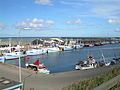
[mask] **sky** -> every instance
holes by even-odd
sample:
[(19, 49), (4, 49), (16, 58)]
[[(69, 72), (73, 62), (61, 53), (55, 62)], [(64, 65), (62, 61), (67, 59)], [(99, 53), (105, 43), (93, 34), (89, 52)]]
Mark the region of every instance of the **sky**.
[(0, 0), (0, 37), (120, 37), (120, 0)]

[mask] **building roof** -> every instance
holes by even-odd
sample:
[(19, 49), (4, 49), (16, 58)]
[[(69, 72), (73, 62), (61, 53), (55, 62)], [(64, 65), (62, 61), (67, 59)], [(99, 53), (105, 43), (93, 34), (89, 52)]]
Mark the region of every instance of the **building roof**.
[(2, 89), (9, 90), (17, 88), (24, 85), (23, 84), (23, 83), (18, 82), (10, 79), (8, 79), (4, 77), (0, 77), (0, 89)]

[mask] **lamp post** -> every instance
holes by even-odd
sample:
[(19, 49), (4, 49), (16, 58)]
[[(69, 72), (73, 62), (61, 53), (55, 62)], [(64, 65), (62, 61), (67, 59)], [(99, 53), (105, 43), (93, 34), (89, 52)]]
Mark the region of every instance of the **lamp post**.
[[(19, 82), (22, 82), (22, 77), (21, 68), (21, 64), (20, 51), (20, 40), (19, 42)], [(19, 31), (19, 35), (18, 35), (20, 39), (20, 37), (21, 29), (24, 30), (29, 30), (30, 28), (20, 28)]]
[[(22, 78), (21, 69), (21, 64), (20, 51), (20, 40), (19, 42), (19, 82), (22, 82)], [(20, 29), (19, 31), (19, 38), (20, 36)]]

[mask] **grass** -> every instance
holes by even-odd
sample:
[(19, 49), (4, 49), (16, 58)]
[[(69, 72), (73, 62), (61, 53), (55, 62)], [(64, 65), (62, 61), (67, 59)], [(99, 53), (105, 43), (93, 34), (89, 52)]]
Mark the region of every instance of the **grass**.
[[(91, 90), (96, 87), (107, 81), (120, 74), (120, 66), (115, 66), (117, 67), (112, 68), (110, 71), (98, 76), (91, 78), (83, 80), (78, 81), (62, 89), (63, 90)], [(118, 84), (119, 86), (120, 83), (119, 83), (116, 85), (116, 87), (112, 87), (114, 88), (118, 87), (117, 86)], [(110, 90), (115, 90), (117, 89), (113, 89), (111, 88)]]
[(110, 90), (120, 90), (120, 82), (118, 82), (115, 86), (109, 89)]

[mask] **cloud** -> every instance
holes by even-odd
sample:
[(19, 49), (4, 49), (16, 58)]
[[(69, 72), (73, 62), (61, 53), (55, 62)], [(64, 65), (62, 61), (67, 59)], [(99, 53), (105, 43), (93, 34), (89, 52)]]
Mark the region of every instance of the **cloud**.
[(5, 27), (6, 26), (2, 23), (0, 23), (0, 30), (3, 30)]
[(116, 17), (120, 17), (118, 15), (120, 14), (119, 10), (120, 12), (120, 7), (118, 5), (114, 4), (102, 4), (104, 5), (99, 6), (101, 5), (95, 6), (95, 8), (92, 8), (91, 12), (95, 14), (93, 15), (96, 15), (98, 17), (111, 18)]
[(51, 20), (47, 20), (46, 23), (49, 24), (54, 24), (55, 22)]
[(120, 19), (109, 19), (108, 22), (110, 24), (120, 24)]
[(119, 14), (120, 16), (120, 0), (62, 0), (61, 3), (62, 4), (71, 6), (75, 8), (81, 9), (85, 8), (84, 9), (80, 14), (86, 14), (86, 17), (98, 17), (107, 18), (116, 17), (120, 17)]
[(81, 23), (80, 19), (78, 19), (74, 21), (66, 21), (66, 24), (73, 24), (74, 25), (81, 24)]
[(59, 2), (62, 4), (75, 6), (77, 6), (84, 5), (79, 1), (75, 1), (77, 0), (71, 1), (73, 0), (65, 1), (63, 0)]
[(26, 30), (35, 29), (43, 30), (44, 29), (49, 29), (51, 25), (55, 24), (56, 23), (52, 20), (45, 20), (36, 18), (30, 19), (29, 18), (25, 19), (23, 22), (19, 22), (15, 24), (16, 27), (20, 29)]
[(46, 5), (53, 5), (52, 1), (50, 0), (35, 0), (35, 4)]
[(42, 23), (46, 22), (42, 19), (39, 19), (36, 18), (32, 19), (32, 22), (35, 23)]

